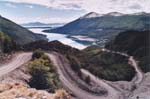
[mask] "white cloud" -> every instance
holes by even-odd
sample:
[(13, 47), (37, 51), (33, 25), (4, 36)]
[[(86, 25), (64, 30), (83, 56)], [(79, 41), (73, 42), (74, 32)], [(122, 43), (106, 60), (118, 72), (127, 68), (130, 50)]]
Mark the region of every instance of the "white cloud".
[(18, 8), (16, 6), (10, 3), (6, 3), (5, 5), (11, 8)]
[(83, 3), (82, 8), (83, 9), (85, 9), (87, 11), (94, 11), (100, 13), (116, 12), (129, 13), (138, 12), (142, 12), (142, 11), (146, 12), (150, 12), (150, 5), (149, 7), (150, 3), (150, 0), (88, 0), (88, 1)]
[(81, 0), (3, 0), (1, 1), (6, 1), (18, 3), (23, 3), (36, 4), (49, 7), (49, 8), (58, 9), (70, 9), (79, 10), (78, 5), (81, 5), (79, 4), (83, 1)]
[(49, 18), (39, 17), (33, 20), (32, 18), (32, 21), (37, 22), (50, 23), (64, 23), (69, 22), (75, 19), (77, 19), (72, 17), (73, 18), (64, 18), (66, 19), (59, 17), (53, 17)]
[(99, 13), (116, 12), (129, 13), (138, 12), (142, 12), (142, 11), (146, 12), (150, 12), (150, 0), (2, 0), (4, 1), (8, 1), (12, 2), (23, 3), (36, 4), (45, 6), (55, 9), (67, 9), (82, 10), (86, 10), (84, 11), (89, 12), (94, 11)]
[(31, 8), (29, 9), (35, 8), (31, 5), (27, 5), (24, 7)]

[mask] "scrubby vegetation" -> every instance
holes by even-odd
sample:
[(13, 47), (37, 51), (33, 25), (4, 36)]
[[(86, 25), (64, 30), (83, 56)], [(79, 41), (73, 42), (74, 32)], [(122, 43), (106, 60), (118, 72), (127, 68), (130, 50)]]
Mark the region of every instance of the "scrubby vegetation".
[(81, 68), (80, 64), (78, 60), (75, 56), (67, 55), (67, 60), (68, 58), (72, 69), (79, 75), (81, 75), (80, 68)]
[[(45, 52), (41, 50), (38, 50), (34, 51), (34, 52), (32, 56), (33, 61), (35, 59), (37, 59), (42, 58), (46, 56), (44, 53)], [(47, 57), (47, 59), (48, 59), (48, 58)]]
[(31, 75), (32, 76), (29, 82), (29, 85), (34, 88), (41, 89), (50, 89), (48, 90), (53, 91), (58, 88), (59, 83), (57, 82), (59, 82), (58, 75), (57, 75), (55, 67), (51, 64), (51, 62), (47, 56), (45, 55), (43, 51), (39, 50), (38, 50), (34, 52), (32, 57), (33, 59), (29, 64), (29, 72)]
[(150, 31), (148, 30), (144, 30), (146, 31), (128, 31), (120, 33), (113, 41), (109, 42), (106, 46), (106, 48), (113, 50), (121, 51), (124, 52), (128, 53), (128, 54), (136, 57), (139, 62), (139, 65), (144, 72), (149, 72), (150, 70), (150, 60), (149, 62), (150, 56), (150, 51), (149, 53), (150, 47)]
[[(72, 63), (73, 62), (77, 64), (70, 64), (72, 65), (72, 68), (84, 68), (88, 70), (95, 75), (101, 78), (112, 81), (126, 80), (129, 81), (134, 77), (135, 73), (135, 71), (133, 67), (129, 66), (128, 62), (128, 58), (125, 57), (117, 54), (114, 54), (106, 52), (102, 52), (100, 47), (90, 47), (86, 49), (82, 51), (83, 52), (77, 55), (73, 55), (76, 56), (76, 62), (72, 61), (69, 57), (70, 63)], [(88, 77), (87, 80), (88, 82)], [(72, 57), (71, 55), (70, 57)]]
[(91, 81), (90, 76), (88, 76), (85, 78), (85, 82), (88, 84), (90, 84)]
[(87, 69), (91, 72), (97, 76), (98, 76), (104, 79), (113, 81), (122, 80), (127, 80), (127, 81), (131, 80), (134, 76), (135, 72), (134, 73), (134, 68), (132, 68), (132, 67), (128, 65), (128, 59), (122, 56), (115, 54), (105, 52), (101, 52), (96, 55), (92, 56), (90, 59), (86, 60), (85, 64), (83, 64), (83, 67)]

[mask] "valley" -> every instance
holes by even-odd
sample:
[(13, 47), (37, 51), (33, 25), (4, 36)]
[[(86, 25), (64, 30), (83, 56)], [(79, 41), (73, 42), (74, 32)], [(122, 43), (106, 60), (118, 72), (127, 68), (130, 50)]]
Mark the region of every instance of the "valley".
[[(39, 45), (36, 45), (36, 41), (34, 45), (34, 43), (32, 44), (31, 42), (32, 47), (26, 45), (25, 48), (29, 51), (41, 48), (46, 51), (51, 51), (50, 53), (46, 53), (51, 60), (54, 65), (57, 69), (58, 75), (59, 73), (59, 78), (64, 89), (65, 89), (76, 98), (79, 99), (110, 99), (108, 98), (115, 99), (128, 99), (132, 98), (131, 94), (135, 94), (134, 98), (137, 94), (135, 93), (137, 88), (138, 91), (140, 87), (139, 85), (142, 85), (144, 80), (145, 80), (143, 72), (140, 69), (138, 65), (136, 60), (133, 57), (126, 54), (118, 51), (114, 51), (106, 49), (102, 49), (99, 47), (90, 47), (82, 51), (78, 51), (68, 46), (62, 44), (57, 42), (51, 42), (43, 44), (37, 43)], [(72, 62), (68, 57), (67, 55), (73, 55), (78, 57), (78, 53), (83, 60), (85, 55), (89, 59), (87, 60), (92, 62), (90, 59), (92, 59), (93, 55), (95, 56), (103, 54), (103, 52), (120, 55), (119, 57), (120, 59), (124, 59), (123, 57), (126, 57), (129, 62), (130, 66), (134, 67), (135, 73), (135, 77), (130, 81), (107, 81), (106, 79), (102, 79), (101, 76), (95, 76), (95, 73), (91, 74), (89, 71), (81, 67), (82, 68), (78, 71), (81, 71), (80, 77), (78, 73), (79, 72), (74, 71), (70, 62)], [(16, 54), (14, 58), (9, 62), (3, 65), (1, 65), (0, 72), (1, 70), (0, 76), (3, 76), (12, 72), (19, 68), (25, 63), (26, 63), (31, 60), (32, 53), (31, 52), (29, 53), (21, 53)], [(90, 77), (90, 84), (86, 83), (83, 78), (85, 77)], [(59, 48), (65, 48), (65, 46), (68, 50), (64, 50)], [(104, 59), (102, 58), (97, 61), (100, 62)], [(69, 50), (73, 52), (72, 53), (68, 53)], [(124, 61), (120, 60), (118, 61), (122, 62), (126, 62)], [(117, 55), (113, 56), (115, 58), (117, 57), (115, 56)], [(7, 79), (7, 77), (2, 79)], [(48, 46), (46, 45), (44, 44), (48, 44)], [(110, 58), (111, 54), (108, 59)], [(117, 63), (114, 61), (113, 61), (113, 62)], [(144, 97), (146, 97), (145, 94)], [(27, 49), (30, 48), (32, 49)], [(56, 51), (58, 52), (53, 52)], [(96, 63), (95, 66), (97, 65)], [(77, 66), (79, 65), (74, 65)]]
[(149, 2), (145, 3), (140, 1), (136, 3), (134, 2), (113, 0), (109, 1), (95, 0), (69, 0), (71, 1), (63, 0), (45, 0), (41, 1), (31, 0), (1, 0), (0, 9), (4, 9), (0, 13), (0, 88), (0, 99), (150, 99), (150, 20), (150, 14), (147, 6)]
[(150, 25), (149, 20), (150, 20), (149, 13), (141, 13), (125, 14), (117, 12), (113, 12), (105, 14), (100, 14), (95, 12), (91, 12), (87, 14), (86, 14), (75, 20), (63, 26), (55, 28), (44, 30), (44, 32), (51, 33), (49, 32), (55, 33), (66, 34), (72, 36), (77, 36), (79, 35), (86, 36), (97, 39), (96, 44), (101, 46), (102, 47), (109, 41), (113, 39), (115, 36), (121, 32), (129, 30), (143, 30), (148, 29), (150, 28), (149, 25)]
[[(150, 79), (142, 71), (136, 59), (139, 59), (129, 55), (125, 52), (112, 50), (110, 46), (111, 42), (110, 42), (105, 46), (109, 48), (109, 49), (98, 47), (100, 46), (93, 46), (85, 48), (77, 47), (76, 41), (75, 46), (76, 44), (75, 48), (68, 46), (70, 44), (66, 43), (67, 45), (62, 44), (62, 37), (66, 37), (65, 39), (67, 39), (66, 35), (56, 34), (51, 33), (53, 34), (47, 33), (47, 39), (48, 37), (50, 42), (46, 41), (41, 41), (33, 42), (21, 47), (25, 50), (24, 51), (16, 54), (10, 61), (10, 62), (3, 64), (1, 64), (0, 69), (0, 74), (1, 82), (5, 83), (9, 80), (12, 82), (24, 83), (29, 86), (28, 80), (29, 81), (32, 76), (27, 73), (28, 68), (27, 66), (23, 67), (27, 69), (22, 71), (21, 69), (23, 65), (24, 64), (29, 63), (34, 59), (31, 59), (33, 51), (33, 50), (40, 49), (44, 50), (46, 54), (56, 68), (59, 76), (59, 79), (61, 83), (61, 87), (59, 85), (59, 89), (60, 88), (66, 89), (68, 93), (72, 95), (71, 97), (77, 99), (130, 99), (134, 99), (134, 97), (138, 97), (137, 93), (141, 93), (140, 97), (145, 97), (144, 99), (148, 98), (147, 94), (150, 92), (146, 91), (143, 93), (139, 90), (141, 90), (146, 86), (145, 83), (147, 84), (147, 79)], [(45, 33), (41, 32), (41, 29), (31, 29), (33, 32), (38, 33), (45, 35)], [(99, 71), (101, 71), (99, 76), (98, 72), (94, 73), (95, 72), (94, 68), (89, 67), (93, 65)], [(110, 70), (112, 74), (107, 74), (107, 70), (109, 71)], [(116, 67), (114, 67), (118, 64), (123, 67)], [(21, 74), (17, 76), (18, 69)], [(107, 68), (105, 69), (101, 69), (105, 67), (102, 66), (107, 66)], [(10, 75), (14, 72), (15, 76)], [(22, 73), (23, 74), (25, 78), (22, 78)], [(125, 65), (125, 69), (121, 70)], [(15, 80), (11, 79), (11, 77), (15, 78)], [(149, 86), (146, 90), (150, 90)], [(54, 38), (54, 34), (57, 38)], [(90, 38), (89, 38), (89, 40), (94, 40)], [(27, 72), (25, 74), (25, 76), (23, 72)], [(87, 77), (89, 77), (89, 80), (87, 80)], [(22, 97), (26, 97), (23, 94)], [(116, 72), (114, 73), (113, 68)], [(80, 50), (75, 49), (77, 48), (80, 49)], [(83, 66), (85, 64), (87, 67)], [(54, 40), (59, 40), (57, 41), (53, 41)], [(51, 38), (53, 38), (51, 42)], [(70, 45), (73, 46), (71, 43)], [(29, 46), (32, 45), (32, 47)], [(140, 54), (143, 55), (143, 53)], [(82, 66), (79, 65), (82, 64)], [(23, 49), (18, 49), (21, 50)], [(106, 59), (106, 64), (105, 62)], [(71, 67), (74, 66), (76, 67)], [(98, 67), (101, 66), (103, 67)], [(25, 85), (20, 85), (23, 86)]]

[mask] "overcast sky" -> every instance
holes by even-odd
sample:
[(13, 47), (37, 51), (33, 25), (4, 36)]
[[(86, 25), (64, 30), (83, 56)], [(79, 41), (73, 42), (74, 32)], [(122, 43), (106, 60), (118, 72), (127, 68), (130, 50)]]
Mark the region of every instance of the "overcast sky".
[(141, 12), (146, 12), (150, 13), (150, 0), (0, 0), (0, 15), (1, 15), (14, 21), (18, 23), (23, 23), (39, 21), (39, 22), (52, 23), (65, 23), (71, 21), (89, 12), (96, 12), (102, 14), (108, 13), (111, 12), (132, 13)]

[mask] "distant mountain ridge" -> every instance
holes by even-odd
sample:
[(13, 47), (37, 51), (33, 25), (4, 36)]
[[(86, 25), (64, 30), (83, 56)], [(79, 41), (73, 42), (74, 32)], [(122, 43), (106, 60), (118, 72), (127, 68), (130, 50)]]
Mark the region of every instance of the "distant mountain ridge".
[(36, 22), (30, 22), (28, 23), (24, 23), (20, 25), (25, 26), (49, 26), (49, 27), (53, 25), (64, 25), (66, 23), (48, 23)]
[(34, 41), (41, 40), (47, 40), (46, 37), (47, 36), (36, 34), (35, 34), (27, 29), (9, 20), (1, 16), (0, 17), (0, 32), (4, 32), (3, 33), (8, 35), (9, 36), (19, 44), (26, 44)]
[(91, 12), (81, 17), (80, 18), (80, 19), (85, 18), (91, 18), (100, 17), (101, 15), (95, 12)]
[(140, 13), (128, 14), (124, 14), (116, 12), (112, 12), (107, 14), (100, 15), (100, 14), (93, 12), (91, 12), (79, 18), (61, 27), (53, 29), (43, 31), (46, 32), (59, 33), (73, 35), (82, 35), (96, 38), (100, 40), (105, 38), (108, 39), (113, 37), (119, 33), (120, 32), (127, 30), (144, 30), (150, 28), (150, 13), (146, 13), (144, 12)]
[(136, 13), (126, 14), (118, 12), (110, 12), (105, 14), (101, 14), (94, 12), (90, 12), (85, 15), (80, 18), (93, 18), (107, 16), (119, 16), (132, 15), (150, 15), (150, 13), (142, 12)]
[(105, 16), (121, 16), (125, 15), (125, 14), (118, 12), (112, 12), (105, 14), (100, 14), (95, 12), (91, 12), (81, 17), (80, 18), (80, 19), (89, 18), (93, 18)]

